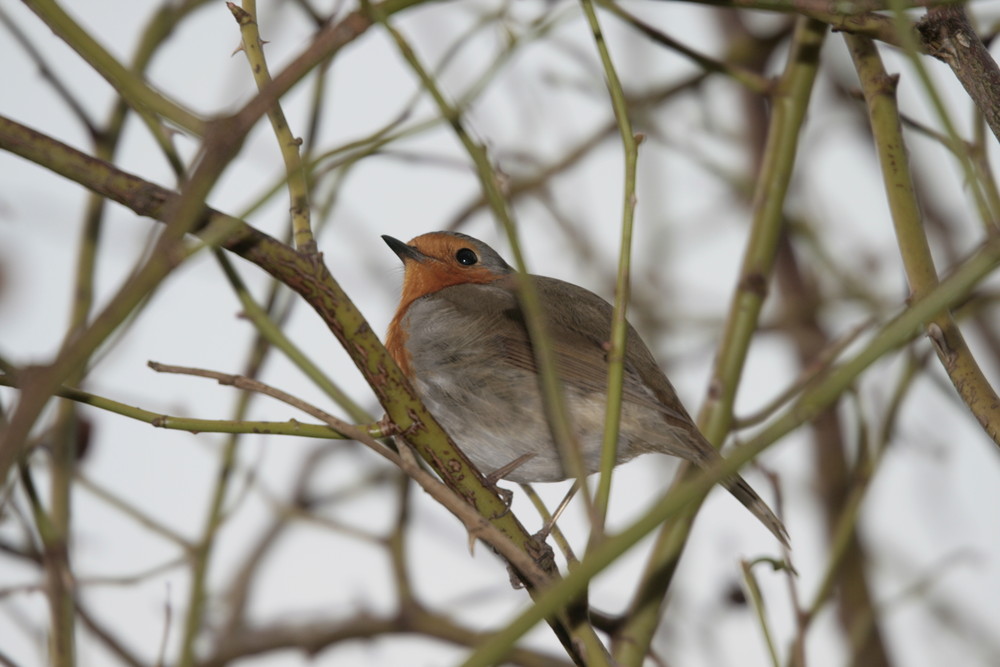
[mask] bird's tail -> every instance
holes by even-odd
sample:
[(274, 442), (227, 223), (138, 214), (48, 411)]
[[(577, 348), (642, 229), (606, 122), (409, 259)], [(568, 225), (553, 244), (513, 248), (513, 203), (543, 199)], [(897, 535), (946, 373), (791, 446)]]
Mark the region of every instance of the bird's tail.
[[(783, 523), (745, 480), (737, 474), (719, 481), (739, 501), (787, 548), (790, 547), (788, 533)], [(688, 447), (683, 447), (683, 456), (700, 467), (709, 469), (722, 462), (722, 455), (693, 427), (685, 434)]]
[(722, 481), (721, 484), (755, 516), (786, 548), (790, 547), (787, 531), (781, 520), (776, 516), (768, 506), (742, 477), (736, 475)]
[[(648, 451), (659, 451), (683, 458), (701, 468), (708, 470), (716, 469), (723, 462), (723, 458), (717, 449), (708, 442), (692, 422), (688, 421), (683, 428), (678, 428), (671, 434), (673, 438), (666, 442), (660, 437), (660, 444), (669, 444), (670, 448), (658, 447), (650, 447)], [(787, 548), (790, 546), (788, 533), (783, 523), (745, 480), (736, 473), (731, 476), (720, 480), (719, 484), (726, 488), (738, 500)], [(648, 441), (656, 441), (651, 437)]]

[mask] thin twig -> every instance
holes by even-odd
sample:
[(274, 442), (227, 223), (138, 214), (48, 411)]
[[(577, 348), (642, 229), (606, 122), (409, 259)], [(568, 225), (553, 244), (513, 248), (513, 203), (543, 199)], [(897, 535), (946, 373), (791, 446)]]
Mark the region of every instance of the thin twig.
[[(317, 246), (311, 229), (310, 210), (306, 173), (299, 150), (301, 143), (293, 134), (279, 102), (275, 101), (267, 113), (285, 164), (290, 202), (290, 210), (294, 244), (298, 251), (305, 254), (316, 254)], [(243, 0), (243, 9), (232, 2), (227, 2), (227, 6), (239, 24), (242, 36), (242, 49), (247, 58), (259, 90), (263, 90), (272, 80), (263, 51), (263, 44), (259, 33), (255, 0)]]
[(494, 547), (536, 586), (543, 585), (549, 578), (529, 556), (514, 545), (511, 541), (464, 500), (421, 468), (417, 463), (377, 442), (366, 432), (333, 416), (301, 399), (261, 382), (244, 377), (202, 369), (149, 362), (150, 367), (159, 372), (175, 373), (213, 379), (224, 385), (264, 394), (293, 406), (328, 424), (345, 435), (360, 442), (398, 466), (422, 486), (428, 493), (451, 511), (461, 520), (472, 535), (489, 543)]

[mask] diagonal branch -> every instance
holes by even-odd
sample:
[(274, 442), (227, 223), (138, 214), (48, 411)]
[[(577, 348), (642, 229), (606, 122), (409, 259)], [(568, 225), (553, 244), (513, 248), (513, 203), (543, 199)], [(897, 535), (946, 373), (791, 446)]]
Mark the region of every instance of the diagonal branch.
[[(333, 277), (319, 255), (305, 255), (237, 219), (203, 205), (191, 230), (200, 235), (223, 229), (227, 232), (220, 245), (258, 266), (298, 293), (312, 306), (345, 348), (370, 385), (392, 421), (449, 486), (514, 542), (519, 550), (534, 555), (543, 555), (543, 549), (529, 534), (426, 410), (361, 313)], [(182, 198), (179, 194), (123, 171), (10, 120), (0, 117), (0, 148), (41, 164), (144, 216), (165, 221)], [(554, 565), (549, 561), (542, 561), (550, 576), (555, 576)]]
[[(906, 159), (906, 151), (895, 97), (896, 79), (887, 74), (873, 42), (865, 37), (847, 35), (846, 39), (859, 74), (867, 105), (899, 246), (912, 297), (919, 298), (938, 285), (938, 279)], [(992, 440), (1000, 445), (1000, 400), (973, 356), (950, 312), (941, 313), (927, 324), (927, 332), (935, 346), (940, 360), (959, 394)]]
[(929, 54), (948, 64), (979, 110), (996, 137), (1000, 140), (1000, 70), (980, 37), (975, 33), (963, 5), (933, 6), (916, 26), (922, 45)]

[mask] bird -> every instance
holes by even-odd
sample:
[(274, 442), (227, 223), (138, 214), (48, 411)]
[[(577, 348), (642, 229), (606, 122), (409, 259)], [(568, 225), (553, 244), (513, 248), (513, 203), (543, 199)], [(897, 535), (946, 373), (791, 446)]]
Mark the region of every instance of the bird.
[[(551, 435), (546, 418), (533, 349), (518, 295), (523, 277), (486, 243), (459, 232), (440, 231), (422, 234), (405, 243), (386, 234), (381, 237), (405, 265), (400, 300), (387, 332), (385, 346), (426, 407), (480, 472), (518, 483), (555, 482), (571, 476)], [(541, 304), (570, 418), (587, 475), (600, 467), (606, 400), (613, 306), (598, 295), (580, 286), (551, 277), (531, 276)], [(677, 396), (675, 389), (633, 327), (627, 323), (623, 389), (616, 465), (645, 453), (658, 452), (678, 457), (704, 469), (720, 464), (722, 456), (700, 432)], [(720, 482), (786, 547), (789, 538), (783, 523), (742, 477), (735, 473)]]

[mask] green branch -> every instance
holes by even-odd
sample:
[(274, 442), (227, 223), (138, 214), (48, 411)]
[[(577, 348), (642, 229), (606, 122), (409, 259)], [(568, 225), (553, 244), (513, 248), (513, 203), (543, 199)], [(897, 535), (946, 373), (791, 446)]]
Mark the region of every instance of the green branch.
[(853, 358), (836, 367), (802, 395), (793, 407), (754, 438), (710, 470), (702, 470), (686, 477), (641, 517), (620, 533), (612, 535), (585, 556), (564, 579), (557, 582), (512, 622), (495, 634), (463, 663), (463, 667), (485, 667), (499, 663), (518, 639), (543, 619), (558, 610), (565, 600), (581, 593), (592, 579), (664, 522), (690, 511), (690, 503), (698, 501), (720, 480), (734, 473), (788, 433), (817, 416), (851, 387), (863, 371), (886, 354), (908, 343), (920, 335), (924, 324), (949, 307), (964, 300), (976, 285), (1000, 265), (1000, 238), (993, 238), (982, 245), (958, 270), (884, 326)]
[[(912, 295), (917, 299), (939, 283), (910, 173), (895, 94), (897, 79), (887, 74), (873, 42), (865, 37), (844, 35), (859, 75), (867, 104), (889, 206), (903, 263)], [(934, 343), (939, 359), (957, 391), (994, 443), (1000, 445), (1000, 399), (979, 366), (950, 312), (942, 312), (928, 324), (928, 333)]]
[[(78, 389), (69, 387), (61, 387), (55, 392), (56, 396), (145, 423), (157, 428), (185, 431), (195, 434), (205, 433), (256, 434), (283, 435), (327, 439), (343, 439), (348, 437), (331, 427), (323, 424), (302, 423), (292, 418), (284, 422), (268, 421), (248, 421), (204, 419), (173, 416), (125, 404), (111, 399)], [(384, 437), (384, 433), (376, 423), (361, 427), (374, 438)], [(18, 387), (16, 380), (8, 375), (0, 374), (0, 386)]]
[[(784, 202), (796, 158), (799, 135), (819, 64), (819, 54), (826, 32), (826, 25), (810, 19), (800, 18), (797, 23), (787, 64), (772, 96), (773, 107), (762, 164), (757, 179), (753, 216), (738, 281), (732, 299), (710, 384), (709, 396), (701, 411), (699, 422), (707, 439), (718, 446), (731, 430), (735, 399), (747, 354), (767, 292), (784, 218)], [(616, 658), (626, 665), (640, 665), (659, 621), (662, 604), (690, 526), (690, 520), (681, 520), (663, 528), (651, 555), (626, 622), (616, 635)]]
[[(280, 104), (276, 101), (267, 113), (285, 165), (290, 202), (290, 208), (294, 245), (300, 252), (315, 253), (317, 248), (311, 228), (307, 177), (299, 150), (302, 141), (294, 137)], [(231, 2), (226, 4), (240, 25), (242, 37), (242, 49), (247, 58), (259, 90), (263, 90), (272, 80), (263, 51), (263, 45), (256, 20), (256, 0), (243, 0), (244, 9)]]
[[(359, 310), (341, 288), (319, 256), (303, 255), (242, 221), (201, 205), (193, 231), (257, 265), (297, 293), (313, 308), (344, 347), (373, 390), (392, 422), (405, 432), (410, 443), (450, 487), (510, 542), (501, 544), (491, 541), (502, 553), (516, 559), (507, 546), (517, 548), (519, 552), (544, 557), (543, 549), (528, 533), (424, 407)], [(8, 150), (66, 176), (141, 215), (160, 221), (169, 219), (183, 201), (183, 196), (135, 176), (0, 116), (0, 149)], [(58, 376), (47, 379), (43, 396), (47, 398), (59, 388)], [(546, 568), (549, 576), (557, 576), (552, 562), (542, 560), (539, 567)], [(461, 513), (459, 508), (447, 506), (452, 512)], [(484, 532), (484, 540), (494, 533)]]
[(606, 78), (606, 82), (624, 153), (624, 174), (621, 237), (614, 305), (612, 314), (610, 347), (608, 351), (608, 372), (605, 421), (603, 436), (599, 482), (595, 498), (595, 521), (591, 527), (591, 545), (602, 538), (609, 503), (613, 470), (617, 463), (622, 408), (624, 373), (624, 360), (627, 347), (628, 326), (626, 318), (630, 289), (631, 249), (636, 198), (636, 177), (639, 142), (634, 133), (628, 114), (629, 110), (625, 93), (612, 61), (596, 12), (590, 0), (582, 0), (582, 6), (594, 39)]
[(49, 28), (82, 57), (95, 71), (109, 82), (122, 97), (146, 122), (155, 135), (159, 136), (163, 130), (150, 114), (159, 115), (196, 136), (202, 136), (206, 130), (206, 123), (198, 116), (154, 90), (139, 76), (121, 64), (81, 26), (77, 23), (53, 0), (24, 0), (25, 4), (41, 18)]

